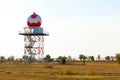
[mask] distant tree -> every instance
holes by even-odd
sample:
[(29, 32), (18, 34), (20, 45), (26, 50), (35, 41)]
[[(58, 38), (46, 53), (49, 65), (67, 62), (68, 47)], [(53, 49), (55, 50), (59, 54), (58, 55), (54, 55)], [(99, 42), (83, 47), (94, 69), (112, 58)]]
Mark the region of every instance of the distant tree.
[(101, 56), (99, 54), (97, 58), (99, 61), (101, 58)]
[(23, 57), (22, 57), (24, 61), (28, 61), (28, 56), (27, 55), (23, 55)]
[(29, 56), (28, 57), (28, 61), (30, 65), (33, 61), (33, 57), (35, 56), (31, 55)]
[(67, 57), (63, 56), (64, 57), (60, 56), (58, 58), (58, 63), (61, 64), (65, 64), (66, 62)]
[(116, 56), (116, 60), (120, 65), (120, 53), (117, 53)]
[(51, 61), (51, 57), (48, 53), (44, 59), (45, 61), (50, 62)]
[(83, 61), (83, 64), (84, 66), (87, 58), (85, 55), (81, 54), (79, 55), (79, 59)]
[(83, 54), (80, 54), (79, 57), (80, 60), (83, 60), (84, 56)]
[(111, 60), (111, 57), (110, 56), (106, 56), (105, 59), (106, 60)]
[(87, 58), (85, 55), (81, 54), (79, 56), (80, 61), (81, 60), (86, 60)]
[(112, 57), (111, 55), (111, 59), (113, 62), (115, 57), (113, 55)]
[(9, 58), (8, 56), (8, 61), (14, 61), (14, 56), (10, 56)]
[(84, 54), (83, 59), (84, 60), (88, 59), (87, 58)]
[(5, 57), (4, 56), (0, 56), (0, 61), (4, 62), (3, 61), (5, 60)]
[(87, 58), (86, 56), (83, 56), (83, 64), (84, 66)]
[(70, 61), (72, 61), (72, 57), (70, 56), (68, 56), (67, 60)]
[(94, 56), (89, 56), (89, 59), (92, 61), (94, 61)]

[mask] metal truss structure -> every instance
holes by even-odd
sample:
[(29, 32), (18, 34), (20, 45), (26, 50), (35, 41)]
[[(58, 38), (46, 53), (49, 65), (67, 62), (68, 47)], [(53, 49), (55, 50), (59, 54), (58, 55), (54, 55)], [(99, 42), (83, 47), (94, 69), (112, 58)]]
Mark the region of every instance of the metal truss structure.
[(25, 46), (24, 49), (24, 54), (29, 54), (31, 56), (39, 55), (43, 55), (44, 53), (44, 37), (42, 36), (37, 35), (39, 36), (36, 35), (32, 36), (31, 35), (27, 35), (27, 37), (25, 34), (24, 39)]

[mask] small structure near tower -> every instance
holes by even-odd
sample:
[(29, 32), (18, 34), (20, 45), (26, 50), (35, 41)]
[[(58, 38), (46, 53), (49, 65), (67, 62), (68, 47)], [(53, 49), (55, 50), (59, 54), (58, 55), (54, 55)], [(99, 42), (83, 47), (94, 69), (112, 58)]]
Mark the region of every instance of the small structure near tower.
[(44, 32), (44, 29), (41, 27), (40, 27), (42, 23), (42, 22), (41, 18), (38, 14), (34, 13), (28, 17), (27, 22), (28, 27), (24, 27), (24, 32), (20, 32), (19, 35), (23, 35), (24, 37), (24, 46), (25, 44), (24, 49), (24, 54), (29, 55), (29, 60), (27, 61), (31, 62), (33, 57), (36, 55), (40, 56), (39, 57), (43, 55), (44, 53), (44, 36), (48, 36), (49, 34)]

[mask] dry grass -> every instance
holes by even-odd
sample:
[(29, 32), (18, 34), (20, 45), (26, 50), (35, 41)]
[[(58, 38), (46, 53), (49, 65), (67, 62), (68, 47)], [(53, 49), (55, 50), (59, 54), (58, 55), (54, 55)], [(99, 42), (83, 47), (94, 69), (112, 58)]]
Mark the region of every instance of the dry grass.
[(114, 62), (87, 62), (86, 65), (82, 65), (81, 62), (73, 62), (73, 63), (65, 65), (55, 64), (16, 64), (18, 65), (14, 64), (0, 64), (0, 80), (119, 80), (120, 78), (120, 65)]

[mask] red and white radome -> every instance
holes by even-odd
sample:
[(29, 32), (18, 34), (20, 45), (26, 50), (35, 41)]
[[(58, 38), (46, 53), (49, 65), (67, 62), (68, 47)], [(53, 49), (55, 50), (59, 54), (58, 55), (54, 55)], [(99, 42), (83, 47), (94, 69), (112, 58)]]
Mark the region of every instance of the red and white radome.
[(33, 13), (33, 14), (29, 16), (27, 20), (27, 24), (30, 28), (39, 27), (41, 26), (42, 21), (40, 16), (35, 13)]

